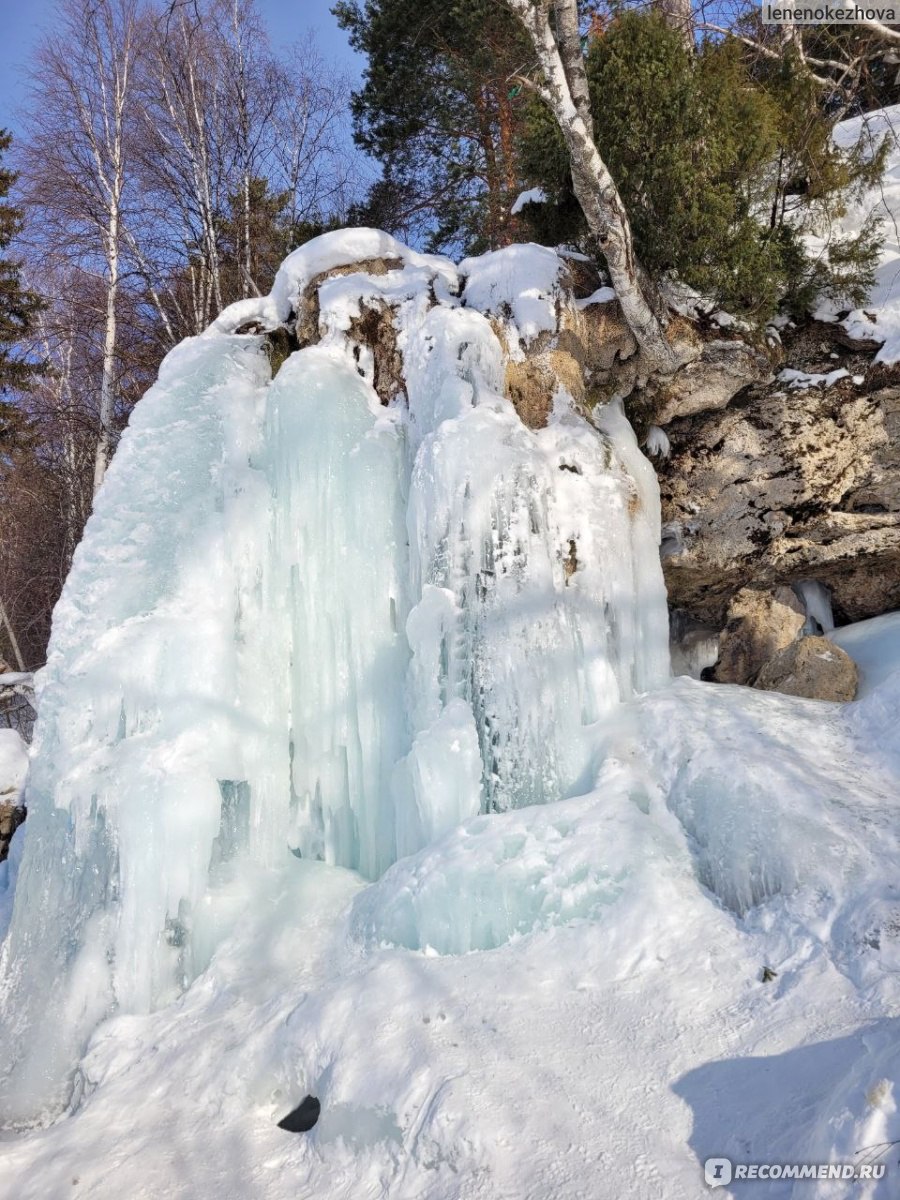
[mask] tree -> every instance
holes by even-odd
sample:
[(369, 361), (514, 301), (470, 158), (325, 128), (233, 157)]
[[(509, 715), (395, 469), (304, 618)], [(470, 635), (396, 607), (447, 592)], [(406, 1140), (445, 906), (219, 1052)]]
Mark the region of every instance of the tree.
[[(825, 254), (812, 259), (805, 248), (805, 237), (835, 222), (853, 189), (872, 184), (881, 173), (881, 156), (864, 147), (838, 148), (832, 138), (834, 119), (823, 110), (805, 73), (791, 69), (790, 60), (759, 71), (736, 38), (701, 42), (688, 51), (680, 32), (659, 12), (626, 11), (590, 41), (585, 66), (595, 119), (595, 137), (617, 185), (630, 222), (637, 256), (653, 280), (675, 279), (697, 290), (713, 308), (722, 306), (762, 323), (784, 299), (797, 309), (809, 303), (814, 290), (848, 289), (859, 303), (878, 247), (872, 227), (845, 244), (832, 236)], [(538, 233), (560, 242), (582, 238), (585, 221), (571, 199), (570, 161), (554, 120), (544, 106), (532, 99), (522, 147), (523, 167), (530, 183), (539, 184), (555, 202), (533, 208), (528, 216)]]
[(35, 316), (19, 357), (23, 365), (44, 359), (47, 368), (23, 391), (25, 365), (0, 401), (0, 590), (27, 661), (37, 665), (43, 656), (52, 611), (108, 461), (134, 404), (155, 376), (163, 355), (182, 337), (198, 333), (232, 300), (269, 290), (283, 254), (346, 212), (357, 184), (342, 125), (348, 89), (308, 42), (283, 55), (273, 55), (252, 0), (203, 0), (175, 6), (161, 0), (60, 0), (51, 31), (36, 54), (24, 140), (17, 146), (25, 220), (22, 244), (29, 270), (48, 302)]
[[(22, 211), (8, 200), (9, 193), (17, 178), (16, 173), (2, 166), (2, 155), (9, 149), (12, 139), (8, 131), (0, 129), (0, 394), (12, 388), (27, 386), (39, 369), (39, 364), (33, 358), (23, 357), (21, 351), (23, 344), (29, 336), (42, 305), (40, 297), (23, 284), (20, 262), (5, 253), (22, 229)], [(9, 431), (15, 420), (15, 413), (0, 401), (0, 439), (5, 428)]]
[(127, 130), (134, 93), (135, 58), (138, 52), (140, 28), (134, 0), (61, 0), (54, 31), (40, 45), (32, 78), (33, 100), (28, 117), (24, 155), (27, 195), (38, 217), (33, 228), (41, 230), (44, 252), (88, 273), (102, 285), (97, 290), (103, 324), (93, 491), (99, 490), (113, 449), (119, 340), (118, 313), (122, 283), (130, 176)]
[(527, 41), (511, 14), (494, 0), (358, 0), (341, 0), (333, 10), (354, 47), (368, 59), (363, 86), (352, 98), (356, 143), (382, 165), (382, 178), (374, 185), (367, 205), (356, 214), (358, 218), (429, 242), (433, 247), (476, 252), (515, 241), (519, 225), (509, 212), (521, 186), (516, 151), (519, 111), (514, 94), (519, 90), (509, 79), (531, 56)]
[(327, 69), (311, 42), (295, 48), (283, 59), (273, 54), (251, 0), (200, 0), (194, 5), (150, 16), (149, 51), (141, 65), (139, 116), (132, 134), (145, 215), (131, 251), (171, 342), (203, 330), (226, 303), (268, 290), (272, 277), (269, 264), (261, 276), (254, 269), (265, 257), (254, 253), (253, 239), (271, 218), (272, 197), (284, 198), (285, 229), (299, 229), (303, 222), (324, 220), (345, 209), (354, 184), (352, 166), (341, 152), (344, 83)]
[[(697, 353), (686, 343), (673, 344), (666, 336), (666, 314), (655, 288), (637, 259), (634, 248), (630, 220), (617, 187), (595, 141), (591, 100), (583, 52), (577, 0), (518, 0), (504, 0), (529, 35), (541, 74), (539, 80), (520, 75), (521, 82), (546, 102), (560, 130), (567, 150), (575, 195), (582, 210), (590, 234), (604, 258), (625, 319), (635, 337), (641, 355), (643, 376), (671, 374)], [(556, 25), (551, 25), (551, 11)]]

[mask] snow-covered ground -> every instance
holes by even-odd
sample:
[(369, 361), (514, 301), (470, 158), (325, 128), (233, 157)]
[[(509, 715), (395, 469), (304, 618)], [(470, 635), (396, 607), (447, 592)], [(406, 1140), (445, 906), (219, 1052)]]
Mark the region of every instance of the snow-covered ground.
[[(875, 361), (891, 364), (900, 361), (900, 222), (900, 104), (842, 122), (836, 129), (836, 142), (849, 146), (857, 144), (862, 136), (876, 146), (885, 138), (889, 144), (887, 166), (880, 186), (865, 193), (858, 203), (851, 205), (845, 217), (835, 224), (839, 234), (855, 234), (873, 211), (880, 219), (884, 244), (873, 290), (865, 307), (851, 313), (842, 323), (853, 336), (883, 343)], [(817, 314), (825, 319), (834, 319), (834, 306), (825, 304)]]
[[(527, 431), (502, 396), (503, 350), (552, 327), (558, 270), (549, 251), (525, 247), (461, 264), (411, 253), (383, 234), (362, 230), (319, 238), (287, 261), (271, 298), (247, 302), (170, 355), (123, 438), (56, 614), (28, 785), (29, 820), (15, 838), (3, 904), (16, 903), (0, 961), (1, 1196), (17, 1197), (390, 1200), (690, 1200), (707, 1194), (702, 1163), (712, 1155), (743, 1163), (855, 1162), (884, 1150), (883, 1182), (737, 1182), (720, 1195), (884, 1199), (897, 1195), (900, 1063), (900, 617), (881, 618), (836, 635), (863, 670), (863, 698), (842, 707), (667, 676), (665, 600), (658, 560), (659, 510), (654, 475), (616, 405), (590, 430), (560, 393), (548, 428)], [(307, 281), (326, 267), (378, 256), (400, 261), (383, 276), (344, 275), (321, 288), (321, 344), (290, 357), (273, 381), (259, 338), (230, 333), (246, 320), (279, 321)], [(407, 402), (382, 407), (372, 387), (373, 366), (346, 341), (364, 302), (394, 307), (406, 366)], [(309, 1092), (322, 1102), (319, 1124), (302, 1135), (276, 1125)]]
[[(596, 788), (584, 797), (477, 819), (370, 885), (347, 869), (293, 859), (281, 869), (248, 870), (230, 884), (240, 918), (208, 968), (181, 999), (152, 1015), (114, 1017), (99, 1027), (81, 1067), (85, 1100), (75, 1116), (3, 1145), (2, 1193), (11, 1197), (348, 1197), (697, 1197), (705, 1194), (701, 1163), (711, 1155), (749, 1162), (851, 1161), (865, 1148), (900, 1136), (892, 1089), (900, 1078), (897, 762), (886, 761), (900, 687), (897, 674), (865, 701), (842, 708), (682, 680), (623, 709), (610, 729)], [(275, 1123), (309, 1091), (322, 1099), (322, 1119), (309, 1135), (285, 1134)], [(844, 1185), (798, 1185), (797, 1196), (892, 1196), (890, 1182), (878, 1192)], [(733, 1194), (787, 1198), (791, 1185), (756, 1182)]]

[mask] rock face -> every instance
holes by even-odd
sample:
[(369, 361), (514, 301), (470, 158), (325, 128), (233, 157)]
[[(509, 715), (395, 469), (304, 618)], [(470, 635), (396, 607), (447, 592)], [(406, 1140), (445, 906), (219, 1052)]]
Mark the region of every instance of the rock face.
[(714, 338), (704, 343), (698, 360), (685, 366), (672, 380), (658, 386), (652, 391), (646, 416), (650, 422), (663, 427), (675, 419), (724, 408), (738, 392), (771, 376), (772, 363), (770, 357), (760, 349), (740, 339)]
[(664, 528), (664, 567), (671, 604), (721, 629), (732, 594), (744, 585), (764, 587), (815, 579), (829, 587), (838, 623), (870, 617), (900, 606), (900, 386), (885, 386), (866, 393), (846, 378), (833, 388), (798, 391), (752, 389), (735, 398), (724, 410), (679, 418), (666, 427), (672, 455), (659, 466)]
[(720, 637), (719, 658), (713, 670), (713, 677), (717, 682), (743, 684), (752, 683), (765, 664), (795, 641), (805, 623), (805, 609), (789, 587), (779, 587), (773, 593), (760, 589), (744, 588), (737, 592), (729, 605), (727, 623)]
[(15, 801), (9, 803), (4, 796), (0, 794), (0, 862), (5, 861), (8, 856), (10, 842), (17, 828), (24, 822), (26, 815), (26, 810)]
[(846, 652), (825, 637), (805, 637), (786, 647), (765, 664), (759, 674), (755, 686), (764, 690), (774, 690), (790, 695), (815, 699), (843, 702), (854, 700), (858, 687), (858, 671), (856, 665)]

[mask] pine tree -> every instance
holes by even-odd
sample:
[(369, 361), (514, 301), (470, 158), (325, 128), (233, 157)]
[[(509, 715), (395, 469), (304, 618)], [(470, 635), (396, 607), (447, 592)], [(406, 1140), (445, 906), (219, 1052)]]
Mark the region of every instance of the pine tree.
[(509, 214), (521, 184), (515, 144), (521, 106), (510, 77), (533, 57), (521, 29), (510, 13), (494, 0), (340, 0), (333, 10), (355, 49), (368, 58), (363, 87), (353, 96), (355, 142), (382, 164), (383, 178), (373, 187), (368, 204), (354, 212), (354, 217), (409, 236), (426, 238), (432, 246), (475, 252), (516, 241), (517, 223)]
[[(16, 174), (2, 165), (2, 156), (9, 149), (12, 139), (8, 131), (0, 129), (0, 393), (16, 388), (26, 387), (39, 367), (36, 362), (22, 355), (21, 344), (30, 334), (35, 317), (43, 305), (40, 298), (24, 286), (21, 275), (21, 263), (5, 253), (22, 228), (22, 214), (19, 208), (9, 202), (7, 198), (16, 178)], [(8, 404), (4, 411), (0, 411), (0, 429), (8, 429), (13, 422), (15, 415)]]

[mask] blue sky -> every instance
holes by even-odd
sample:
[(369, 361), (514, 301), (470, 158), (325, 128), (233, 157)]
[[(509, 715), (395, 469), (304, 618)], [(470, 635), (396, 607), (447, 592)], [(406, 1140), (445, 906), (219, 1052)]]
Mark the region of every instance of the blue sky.
[[(24, 81), (24, 73), (31, 50), (52, 19), (54, 0), (4, 0), (3, 36), (0, 40), (0, 127), (17, 129), (16, 110), (19, 105)], [(274, 45), (287, 44), (302, 38), (311, 30), (315, 32), (319, 46), (326, 56), (358, 78), (363, 61), (350, 49), (344, 33), (337, 26), (329, 11), (334, 0), (256, 0), (266, 22)]]

